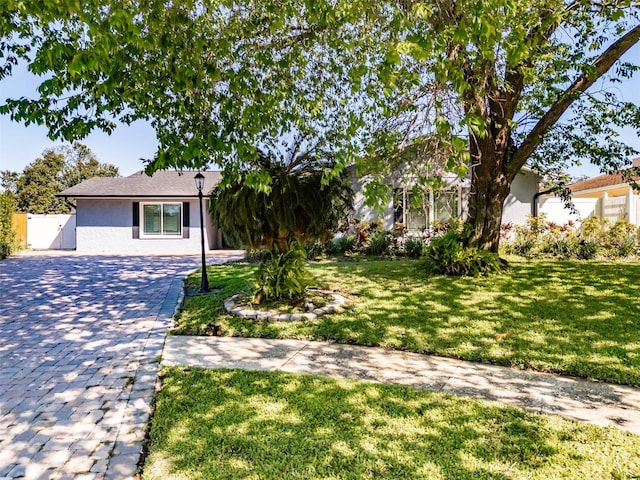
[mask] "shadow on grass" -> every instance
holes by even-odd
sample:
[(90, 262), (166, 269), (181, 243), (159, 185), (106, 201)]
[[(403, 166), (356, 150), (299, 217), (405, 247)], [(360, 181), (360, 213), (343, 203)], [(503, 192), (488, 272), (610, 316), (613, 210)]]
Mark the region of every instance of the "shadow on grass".
[(343, 314), (322, 317), (313, 322), (265, 323), (231, 317), (222, 311), (223, 296), (238, 292), (239, 282), (247, 283), (252, 267), (245, 265), (216, 267), (211, 276), (226, 287), (223, 294), (185, 314), (191, 323), (191, 333), (203, 333), (202, 325), (216, 322), (222, 335), (310, 339), (384, 347), (567, 374), (625, 384), (640, 385), (640, 309), (637, 302), (640, 263), (549, 261), (514, 262), (508, 273), (489, 277), (471, 278), (427, 277), (419, 270), (419, 262), (407, 260), (367, 260), (360, 261), (312, 263), (312, 270), (321, 285), (351, 294), (354, 300), (350, 309)]
[(640, 446), (640, 437), (530, 414), (514, 409), (407, 388), (327, 379), (298, 375), (230, 370), (205, 371), (196, 369), (184, 370), (174, 368), (166, 371), (153, 423), (151, 451), (145, 467), (144, 479), (169, 478), (207, 479), (220, 478), (312, 479), (321, 478), (361, 479), (366, 478), (414, 479), (419, 478), (465, 479), (544, 478), (582, 478), (585, 472), (594, 478), (608, 478), (617, 471), (630, 472), (640, 468), (640, 463), (634, 454)]
[(326, 276), (353, 286), (360, 295), (352, 313), (327, 320), (325, 336), (343, 342), (385, 346), (424, 353), (433, 353), (466, 359), (601, 379), (623, 384), (640, 385), (640, 315), (637, 286), (640, 275), (640, 264), (604, 262), (531, 262), (515, 263), (507, 274), (482, 278), (425, 277), (418, 269), (418, 263), (402, 261), (337, 265), (324, 272)]

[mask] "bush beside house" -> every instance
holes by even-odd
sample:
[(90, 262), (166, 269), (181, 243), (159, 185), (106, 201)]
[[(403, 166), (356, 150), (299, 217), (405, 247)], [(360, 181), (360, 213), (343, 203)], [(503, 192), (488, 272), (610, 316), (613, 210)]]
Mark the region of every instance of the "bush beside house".
[(15, 197), (9, 192), (4, 192), (0, 193), (0, 259), (3, 259), (10, 255), (15, 249), (15, 232), (12, 225), (12, 217), (15, 210)]
[(530, 216), (525, 226), (516, 226), (514, 238), (506, 244), (506, 252), (527, 257), (545, 256), (584, 259), (591, 259), (599, 256), (609, 258), (625, 258), (639, 253), (640, 239), (638, 227), (622, 220), (613, 223), (596, 216), (592, 216), (584, 220), (579, 227), (572, 222), (562, 225), (547, 221), (546, 216), (543, 214), (537, 217)]

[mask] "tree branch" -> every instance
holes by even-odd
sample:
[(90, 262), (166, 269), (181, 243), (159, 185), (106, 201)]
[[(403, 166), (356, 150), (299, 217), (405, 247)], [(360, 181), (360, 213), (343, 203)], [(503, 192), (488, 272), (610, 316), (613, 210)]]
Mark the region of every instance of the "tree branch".
[(634, 45), (640, 41), (640, 25), (637, 25), (614, 43), (594, 61), (593, 67), (576, 79), (540, 119), (514, 153), (509, 165), (511, 171), (517, 172), (540, 144), (544, 137), (579, 96), (589, 88), (611, 68), (616, 61)]

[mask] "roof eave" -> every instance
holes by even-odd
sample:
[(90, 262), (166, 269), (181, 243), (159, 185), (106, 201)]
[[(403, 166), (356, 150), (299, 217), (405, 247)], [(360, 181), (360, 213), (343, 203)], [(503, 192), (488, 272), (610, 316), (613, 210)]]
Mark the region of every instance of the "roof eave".
[[(107, 195), (89, 194), (57, 194), (54, 196), (61, 198), (94, 198), (99, 199), (118, 198), (198, 198), (198, 195), (178, 195), (156, 194), (153, 195), (149, 194), (135, 195), (137, 194), (111, 194)], [(204, 196), (208, 196), (208, 194), (204, 194)]]
[(613, 190), (622, 188), (626, 187), (633, 188), (629, 183), (623, 182), (623, 183), (607, 185), (606, 186), (590, 188), (581, 190), (572, 190), (572, 194), (576, 194), (595, 193), (605, 192), (609, 190)]

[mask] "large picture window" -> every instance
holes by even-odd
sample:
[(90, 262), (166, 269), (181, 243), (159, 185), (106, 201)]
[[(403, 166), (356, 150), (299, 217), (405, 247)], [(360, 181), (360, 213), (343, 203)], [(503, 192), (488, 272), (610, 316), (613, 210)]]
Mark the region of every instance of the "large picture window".
[(182, 236), (182, 203), (141, 203), (142, 223), (142, 237), (177, 237)]
[(394, 221), (404, 224), (409, 231), (423, 231), (432, 227), (436, 223), (446, 223), (452, 218), (460, 215), (460, 190), (458, 186), (433, 192), (428, 192), (423, 199), (414, 199), (413, 195), (409, 191), (399, 188), (395, 190), (394, 211)]
[(447, 222), (451, 220), (451, 218), (459, 216), (459, 192), (457, 188), (451, 188), (449, 189), (443, 190), (434, 193), (435, 215), (435, 220), (441, 222)]

